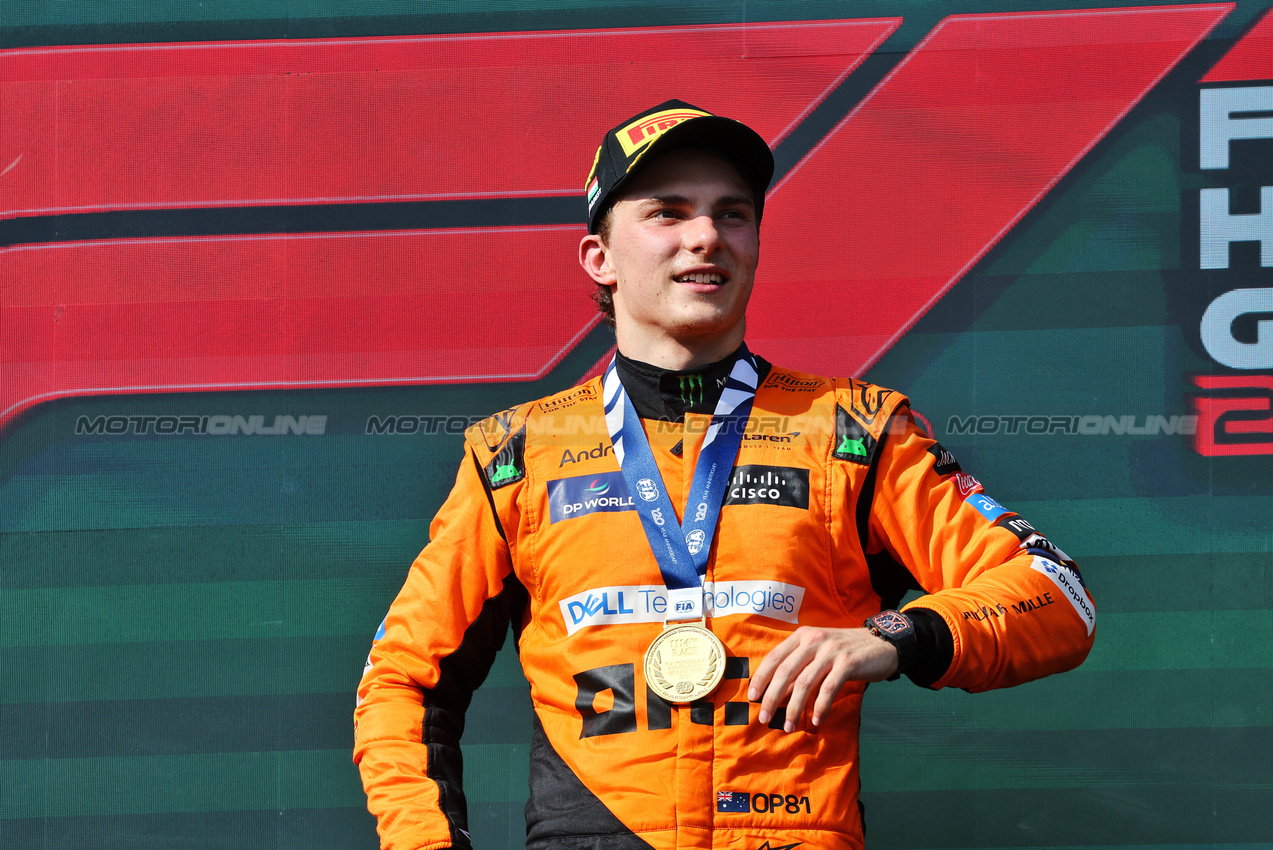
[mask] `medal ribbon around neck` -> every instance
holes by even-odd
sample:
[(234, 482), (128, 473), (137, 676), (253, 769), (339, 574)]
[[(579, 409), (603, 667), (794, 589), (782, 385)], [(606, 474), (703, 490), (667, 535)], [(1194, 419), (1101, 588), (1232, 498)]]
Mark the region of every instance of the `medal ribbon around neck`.
[(758, 385), (758, 369), (752, 356), (744, 344), (729, 375), (716, 406), (697, 461), (682, 522), (677, 525), (676, 514), (638, 416), (620, 380), (615, 359), (610, 362), (603, 379), (603, 398), (607, 426), (618, 462), (668, 590), (668, 623), (703, 619), (702, 582), (725, 493)]

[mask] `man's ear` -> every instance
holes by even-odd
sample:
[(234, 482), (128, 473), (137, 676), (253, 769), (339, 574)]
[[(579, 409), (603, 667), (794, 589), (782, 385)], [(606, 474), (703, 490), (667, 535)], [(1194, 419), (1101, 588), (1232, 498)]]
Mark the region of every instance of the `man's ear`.
[(579, 246), (579, 261), (581, 266), (590, 277), (597, 283), (603, 285), (612, 285), (616, 283), (616, 276), (610, 262), (609, 250), (598, 234), (589, 234), (582, 239)]

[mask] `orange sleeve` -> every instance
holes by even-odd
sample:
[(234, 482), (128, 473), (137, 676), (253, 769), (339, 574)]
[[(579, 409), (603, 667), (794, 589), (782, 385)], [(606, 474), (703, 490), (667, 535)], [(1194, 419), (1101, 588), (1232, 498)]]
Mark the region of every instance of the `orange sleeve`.
[(953, 686), (975, 691), (1006, 687), (1077, 667), (1086, 657), (1094, 640), (1095, 606), (1074, 563), (1021, 518), (984, 493), (980, 484), (946, 451), (917, 427), (905, 404), (893, 416), (878, 445), (867, 545), (868, 557), (886, 557), (904, 566), (926, 594), (908, 604), (906, 609), (925, 608), (938, 613), (950, 631), (954, 649), (948, 669), (931, 686)]
[(430, 524), (430, 544), (418, 555), (375, 640), (358, 690), (354, 754), (368, 798), (368, 809), (376, 816), (383, 849), (396, 850), (469, 846), (466, 809), (461, 783), (459, 740), (471, 694), (483, 681), (511, 623), (519, 623), (527, 595), (512, 570), (510, 554), (486, 476), (470, 444), (449, 497)]

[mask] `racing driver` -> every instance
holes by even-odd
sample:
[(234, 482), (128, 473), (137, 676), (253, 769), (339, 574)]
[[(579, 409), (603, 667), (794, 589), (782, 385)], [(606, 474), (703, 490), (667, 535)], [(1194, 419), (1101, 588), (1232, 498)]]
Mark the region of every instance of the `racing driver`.
[[(469, 429), (457, 481), (375, 640), (359, 690), (354, 752), (385, 849), (410, 850), (470, 846), (458, 743), (467, 707), (511, 625), (534, 707), (526, 847), (600, 850), (775, 847), (862, 848), (865, 834), (859, 798), (858, 716), (867, 683), (906, 675), (919, 686), (980, 691), (1013, 685), (1080, 665), (1094, 641), (1095, 608), (1072, 561), (1021, 517), (998, 503), (916, 421), (903, 394), (855, 379), (818, 377), (775, 366), (745, 347), (745, 318), (759, 257), (759, 230), (774, 161), (763, 139), (743, 124), (670, 100), (623, 122), (605, 135), (585, 185), (589, 223), (578, 257), (617, 336), (617, 353), (603, 375), (569, 390), (515, 407)], [(920, 594), (896, 611), (908, 589)]]

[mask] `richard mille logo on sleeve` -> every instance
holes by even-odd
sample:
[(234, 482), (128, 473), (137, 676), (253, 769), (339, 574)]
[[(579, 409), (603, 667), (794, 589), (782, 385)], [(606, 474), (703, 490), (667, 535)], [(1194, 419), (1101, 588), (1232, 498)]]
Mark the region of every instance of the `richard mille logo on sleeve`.
[(743, 465), (735, 468), (727, 489), (723, 505), (763, 504), (809, 509), (809, 469), (761, 465)]

